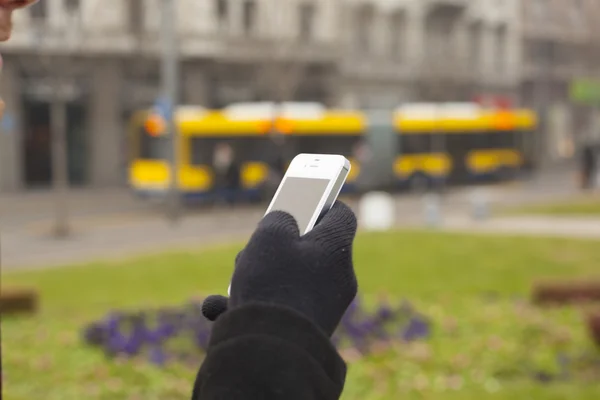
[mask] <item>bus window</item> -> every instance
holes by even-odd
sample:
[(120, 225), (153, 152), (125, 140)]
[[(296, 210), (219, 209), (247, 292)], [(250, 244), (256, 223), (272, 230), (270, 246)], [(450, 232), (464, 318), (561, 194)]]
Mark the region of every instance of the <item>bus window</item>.
[(233, 144), (240, 162), (257, 161), (261, 161), (266, 162), (273, 158), (276, 150), (274, 144), (266, 136), (253, 136), (249, 137), (243, 137), (237, 138)]
[(190, 137), (190, 163), (193, 165), (212, 165), (215, 148), (218, 142), (223, 141), (215, 138), (197, 137)]
[(269, 154), (272, 150), (269, 145), (269, 141), (264, 137), (237, 137), (233, 140), (230, 138), (200, 137), (192, 137), (190, 140), (190, 162), (194, 165), (211, 165), (213, 160), (214, 151), (218, 143), (229, 143), (232, 147), (235, 153), (236, 161), (240, 162), (253, 161), (265, 161), (269, 158)]
[(401, 153), (406, 154), (411, 154), (428, 153), (432, 152), (433, 146), (433, 134), (400, 134), (400, 149)]
[(445, 147), (450, 154), (458, 155), (462, 154), (476, 148), (481, 148), (485, 142), (484, 133), (474, 133), (470, 132), (468, 133), (454, 133), (446, 135), (446, 143)]
[(500, 132), (495, 132), (491, 134), (492, 138), (492, 148), (498, 149), (513, 148), (515, 147), (514, 138), (514, 131), (498, 131)]
[(139, 158), (152, 160), (169, 158), (169, 147), (168, 138), (164, 136), (153, 136), (148, 133), (145, 128), (141, 127), (139, 130), (139, 138), (140, 142), (139, 151)]
[(472, 133), (468, 136), (472, 139), (472, 149), (489, 149), (494, 148), (494, 140), (495, 132), (484, 131), (482, 132)]

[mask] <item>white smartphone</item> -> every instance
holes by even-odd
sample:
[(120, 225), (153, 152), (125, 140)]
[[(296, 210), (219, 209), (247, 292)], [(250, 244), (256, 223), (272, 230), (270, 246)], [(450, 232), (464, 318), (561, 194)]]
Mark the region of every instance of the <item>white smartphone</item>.
[[(299, 154), (291, 162), (271, 202), (266, 211), (265, 215), (272, 211), (278, 210), (287, 212), (295, 218), (298, 224), (302, 236), (311, 230), (328, 210), (333, 206), (346, 180), (351, 168), (350, 162), (343, 155), (317, 154)], [(227, 290), (230, 295), (231, 284)]]

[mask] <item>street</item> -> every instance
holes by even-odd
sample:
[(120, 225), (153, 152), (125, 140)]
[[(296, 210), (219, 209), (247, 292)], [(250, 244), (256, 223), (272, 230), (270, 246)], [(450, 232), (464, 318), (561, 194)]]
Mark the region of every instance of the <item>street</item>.
[[(186, 249), (243, 240), (249, 235), (264, 212), (265, 205), (239, 207), (233, 210), (204, 208), (188, 210), (180, 222), (174, 225), (167, 222), (159, 206), (137, 201), (125, 190), (108, 191), (74, 191), (71, 197), (70, 207), (73, 232), (70, 238), (65, 240), (56, 239), (51, 236), (52, 220), (52, 195), (47, 193), (35, 193), (23, 196), (0, 196), (2, 248), (2, 270), (51, 267), (100, 259), (120, 257), (177, 248)], [(578, 194), (568, 172), (562, 175), (538, 176), (532, 181), (472, 188), (456, 188), (449, 190), (442, 198), (442, 228), (451, 230), (555, 235), (600, 238), (600, 225), (599, 221), (524, 217), (495, 217), (485, 221), (474, 221), (471, 217), (473, 192), (479, 192), (495, 211), (499, 208), (572, 197)], [(425, 225), (424, 196), (413, 194), (395, 195), (396, 223), (399, 227), (419, 227)], [(347, 202), (356, 210), (358, 199), (348, 198)]]

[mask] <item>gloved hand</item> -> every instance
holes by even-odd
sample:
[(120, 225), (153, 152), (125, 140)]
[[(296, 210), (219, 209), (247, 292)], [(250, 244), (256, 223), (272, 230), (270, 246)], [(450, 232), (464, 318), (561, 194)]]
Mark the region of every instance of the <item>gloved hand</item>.
[(262, 219), (246, 246), (237, 256), (231, 286), (231, 297), (211, 296), (206, 299), (203, 305), (203, 313), (208, 320), (216, 320), (224, 311), (247, 304), (260, 302), (283, 306), (296, 310), (314, 322), (327, 334), (331, 336), (357, 292), (357, 283), (352, 261), (352, 246), (357, 228), (356, 218), (352, 210), (342, 202), (336, 202), (313, 229), (305, 235), (301, 237), (297, 222), (290, 214), (280, 211), (271, 212)]

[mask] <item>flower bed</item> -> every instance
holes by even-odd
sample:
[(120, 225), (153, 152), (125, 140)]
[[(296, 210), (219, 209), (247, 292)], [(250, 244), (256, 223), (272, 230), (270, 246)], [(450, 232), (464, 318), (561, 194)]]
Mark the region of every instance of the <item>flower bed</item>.
[[(203, 317), (201, 310), (202, 301), (190, 303), (179, 308), (169, 308), (147, 311), (125, 312), (113, 312), (101, 320), (90, 324), (84, 330), (84, 339), (87, 344), (102, 349), (108, 357), (124, 356), (129, 357), (146, 356), (153, 364), (162, 365), (171, 361), (187, 361), (198, 362), (207, 348), (212, 324)], [(431, 332), (431, 321), (418, 312), (407, 301), (395, 306), (385, 302), (373, 309), (367, 309), (357, 297), (348, 309), (331, 341), (340, 349), (352, 349), (364, 356), (382, 344), (400, 340), (410, 342), (429, 338)]]
[[(195, 301), (180, 307), (143, 311), (111, 313), (101, 320), (90, 324), (83, 330), (84, 340), (87, 344), (100, 349), (110, 358), (142, 358), (160, 367), (165, 366), (169, 363), (188, 363), (196, 368), (201, 361), (207, 348), (212, 324), (203, 317), (201, 310), (202, 301)], [(402, 358), (410, 358), (423, 349), (418, 346), (430, 346), (426, 341), (432, 334), (432, 321), (417, 310), (407, 301), (394, 305), (384, 301), (374, 307), (367, 307), (357, 298), (349, 307), (331, 340), (349, 362), (367, 356), (379, 357), (378, 354), (397, 354)], [(600, 353), (587, 351), (576, 354), (566, 351), (571, 336), (537, 314), (530, 314), (531, 320), (524, 321), (518, 342), (520, 348), (515, 349), (518, 358), (510, 358), (504, 366), (500, 366), (493, 374), (494, 379), (505, 381), (528, 379), (542, 383), (570, 381), (592, 381), (600, 377)], [(589, 318), (589, 326), (592, 332), (600, 333), (600, 321), (597, 315)], [(491, 352), (503, 346), (501, 337), (493, 337), (489, 344)], [(532, 312), (535, 308), (517, 299), (514, 306)], [(540, 364), (536, 359), (540, 353), (551, 357)], [(487, 296), (485, 302), (492, 304), (497, 301)], [(449, 328), (442, 323), (441, 330), (445, 332)], [(462, 328), (454, 326), (453, 331)]]

